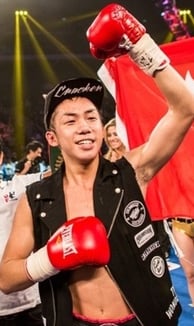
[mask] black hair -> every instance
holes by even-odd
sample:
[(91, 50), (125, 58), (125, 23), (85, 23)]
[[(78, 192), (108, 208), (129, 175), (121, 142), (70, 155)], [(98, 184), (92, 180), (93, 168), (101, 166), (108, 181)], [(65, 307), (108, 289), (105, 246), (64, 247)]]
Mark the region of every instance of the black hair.
[(43, 149), (43, 144), (40, 142), (36, 140), (34, 140), (30, 142), (26, 145), (26, 153), (29, 153), (31, 149), (33, 152), (35, 151), (39, 148)]

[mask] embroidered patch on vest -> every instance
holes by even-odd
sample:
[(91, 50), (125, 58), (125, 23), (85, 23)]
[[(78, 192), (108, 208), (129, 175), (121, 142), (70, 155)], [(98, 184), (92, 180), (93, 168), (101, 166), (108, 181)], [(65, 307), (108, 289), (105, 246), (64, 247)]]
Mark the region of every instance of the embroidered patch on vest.
[(152, 226), (151, 224), (149, 225), (145, 228), (135, 235), (135, 241), (137, 245), (138, 248), (142, 247), (142, 246), (150, 240), (154, 235), (154, 231)]
[(141, 256), (142, 260), (145, 261), (153, 251), (160, 247), (160, 245), (159, 241), (156, 241), (153, 243), (145, 249)]
[(124, 218), (126, 222), (127, 223), (133, 227), (138, 227), (142, 225), (145, 219), (146, 213), (145, 207), (144, 207), (143, 203), (137, 200), (133, 200), (135, 201), (132, 201), (125, 207), (124, 212)]
[(152, 273), (157, 277), (160, 278), (164, 275), (165, 269), (165, 264), (163, 258), (159, 256), (154, 256), (151, 261), (151, 267), (150, 265)]

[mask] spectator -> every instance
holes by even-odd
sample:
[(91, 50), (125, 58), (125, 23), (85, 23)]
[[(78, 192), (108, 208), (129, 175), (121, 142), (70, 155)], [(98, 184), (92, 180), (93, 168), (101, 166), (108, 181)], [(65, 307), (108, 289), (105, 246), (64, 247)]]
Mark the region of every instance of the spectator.
[(34, 140), (27, 144), (25, 153), (25, 157), (24, 157), (16, 163), (15, 169), (15, 173), (20, 175), (34, 173), (40, 172), (40, 163), (42, 159), (40, 158), (42, 157), (43, 145), (41, 142)]
[(113, 118), (112, 119), (108, 121), (106, 125), (104, 127), (104, 133), (105, 131), (104, 137), (106, 145), (108, 149), (107, 153), (105, 153), (104, 157), (112, 162), (113, 162), (119, 159), (124, 155), (126, 151), (126, 147), (125, 146), (121, 140), (117, 133), (116, 126), (116, 120), (117, 119)]
[[(23, 291), (13, 292), (12, 294), (6, 295), (0, 291), (0, 326), (20, 326), (24, 325), (29, 326), (43, 326), (43, 320), (41, 310), (41, 302), (38, 288), (38, 284), (36, 284)], [(25, 192), (26, 186), (32, 183), (41, 179), (41, 173), (36, 174), (17, 176), (15, 175), (11, 181), (6, 181), (0, 180), (0, 252), (0, 259), (1, 259), (7, 240), (9, 236), (12, 225), (13, 219), (17, 204), (23, 192)], [(0, 143), (0, 165), (2, 164), (3, 158), (4, 153), (3, 152), (2, 143)]]

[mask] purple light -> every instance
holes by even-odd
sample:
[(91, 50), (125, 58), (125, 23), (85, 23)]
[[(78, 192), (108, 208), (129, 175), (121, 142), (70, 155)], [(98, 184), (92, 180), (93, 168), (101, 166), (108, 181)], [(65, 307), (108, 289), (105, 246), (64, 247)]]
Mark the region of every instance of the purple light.
[(173, 34), (176, 40), (179, 40), (185, 38), (189, 38), (190, 36), (189, 31), (188, 33), (187, 27), (183, 22), (180, 16), (178, 8), (176, 6), (176, 1), (174, 0), (158, 0), (160, 1), (155, 1), (156, 6), (160, 8), (161, 8), (161, 15), (169, 27), (170, 30)]

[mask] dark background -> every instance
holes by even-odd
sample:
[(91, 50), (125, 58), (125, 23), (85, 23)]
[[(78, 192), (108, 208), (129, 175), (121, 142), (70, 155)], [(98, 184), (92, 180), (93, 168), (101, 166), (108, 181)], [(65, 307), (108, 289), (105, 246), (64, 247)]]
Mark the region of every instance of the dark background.
[[(47, 0), (0, 0), (0, 134), (6, 142), (8, 155), (13, 152), (16, 145), (14, 142), (14, 127), (13, 84), (13, 66), (15, 34), (15, 10), (25, 10), (49, 32), (59, 41), (63, 44), (89, 69), (85, 72), (72, 61), (68, 54), (64, 55), (47, 39), (43, 33), (30, 22), (29, 23), (42, 50), (46, 55), (52, 68), (55, 72), (59, 81), (68, 78), (86, 75), (88, 71), (95, 75), (102, 62), (96, 59), (91, 56), (85, 34), (87, 29), (100, 9), (113, 1), (95, 0), (57, 0), (53, 1)], [(49, 91), (54, 85), (43, 71), (38, 58), (24, 24), (21, 24), (21, 36), (23, 52), (23, 63), (25, 70), (24, 101), (24, 113), (25, 143), (34, 138), (44, 141), (43, 112), (43, 103), (42, 94)], [(116, 2), (122, 5), (138, 18), (145, 26), (156, 42), (160, 44), (164, 43), (165, 38), (169, 31), (169, 28), (161, 16), (161, 11), (156, 5), (156, 1), (152, 0), (124, 0)], [(110, 95), (106, 93), (104, 104), (105, 110), (105, 121), (113, 116), (114, 112), (114, 103)], [(176, 6), (180, 9), (191, 9), (194, 16), (194, 0), (176, 0)], [(194, 33), (194, 26), (189, 19), (187, 27), (192, 37)]]

